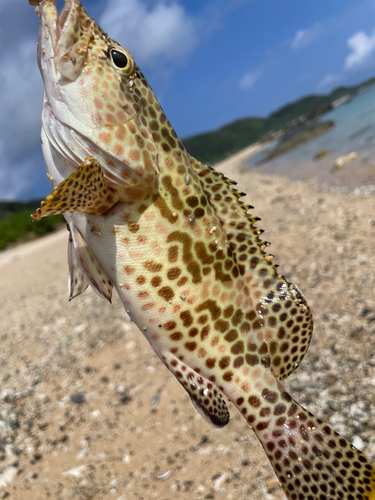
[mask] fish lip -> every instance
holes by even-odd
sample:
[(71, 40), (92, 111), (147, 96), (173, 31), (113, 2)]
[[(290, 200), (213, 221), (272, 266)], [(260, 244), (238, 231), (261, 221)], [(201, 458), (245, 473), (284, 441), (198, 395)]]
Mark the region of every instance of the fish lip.
[[(41, 61), (43, 55), (47, 53), (49, 58), (53, 60), (54, 74), (58, 75), (60, 83), (62, 83), (76, 80), (81, 73), (86, 62), (88, 51), (88, 47), (93, 37), (93, 28), (94, 22), (86, 13), (81, 4), (80, 0), (66, 0), (59, 16), (56, 5), (56, 0), (42, 0), (39, 7), (40, 24), (39, 35), (39, 48), (48, 46), (48, 49), (38, 53), (38, 61)], [(82, 21), (82, 13), (88, 17)]]
[[(48, 32), (52, 39), (53, 49), (56, 50), (61, 37), (64, 35), (64, 28), (71, 27), (74, 22), (74, 17), (70, 15), (75, 6), (80, 8), (81, 4), (80, 0), (65, 0), (64, 6), (59, 15), (57, 8), (56, 0), (41, 0), (39, 6), (39, 12), (41, 31)], [(77, 23), (75, 23), (74, 28), (75, 28)], [(64, 47), (69, 49), (69, 46)]]

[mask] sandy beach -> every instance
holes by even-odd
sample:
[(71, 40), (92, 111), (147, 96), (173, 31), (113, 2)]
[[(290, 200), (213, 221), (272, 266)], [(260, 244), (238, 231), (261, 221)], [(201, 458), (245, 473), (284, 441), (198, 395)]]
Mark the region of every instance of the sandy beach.
[[(153, 499), (280, 500), (285, 498), (261, 447), (241, 417), (230, 404), (231, 420), (225, 429), (213, 429), (198, 415), (180, 385), (161, 363), (136, 327), (130, 322), (118, 298), (114, 297), (112, 305), (99, 298), (90, 290), (68, 303), (68, 269), (66, 259), (68, 234), (65, 230), (40, 240), (0, 253), (1, 352), (0, 361), (0, 497), (14, 500), (79, 499), (149, 500)], [(284, 384), (297, 400), (358, 446), (374, 460), (375, 454), (375, 196), (326, 192), (313, 181), (294, 182), (282, 177), (239, 171), (241, 162), (252, 152), (252, 148), (222, 162), (217, 169), (238, 182), (238, 189), (248, 193), (247, 200), (262, 219), (258, 224), (263, 230), (282, 273), (302, 290), (313, 311), (315, 326), (313, 342), (302, 364)]]

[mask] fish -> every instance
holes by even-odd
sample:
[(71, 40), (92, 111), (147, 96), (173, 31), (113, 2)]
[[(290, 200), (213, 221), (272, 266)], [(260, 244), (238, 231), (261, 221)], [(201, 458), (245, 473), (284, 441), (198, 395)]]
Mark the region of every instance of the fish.
[(139, 327), (162, 362), (174, 375), (187, 392), (195, 408), (208, 423), (219, 428), (228, 424), (230, 417), (226, 401), (230, 400), (260, 441), (288, 500), (375, 500), (375, 466), (369, 459), (329, 426), (300, 405), (280, 383), (300, 365), (310, 344), (313, 328), (311, 311), (301, 291), (280, 273), (257, 224), (260, 219), (252, 214), (253, 207), (240, 200), (246, 194), (237, 190), (233, 181), (189, 155), (165, 114), (147, 80), (129, 51), (109, 37), (87, 13), (79, 0), (67, 0), (59, 15), (54, 0), (30, 0), (39, 14), (38, 62), (45, 88), (42, 109), (42, 149), (52, 190), (32, 216), (35, 221), (52, 214), (64, 214), (69, 230), (68, 252), (69, 299), (73, 299), (91, 286), (98, 295), (110, 301), (115, 289), (132, 321)]

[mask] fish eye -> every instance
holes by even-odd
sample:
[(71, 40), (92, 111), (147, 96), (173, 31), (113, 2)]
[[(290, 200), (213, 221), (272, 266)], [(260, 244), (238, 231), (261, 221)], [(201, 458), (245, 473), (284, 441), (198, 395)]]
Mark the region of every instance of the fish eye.
[(108, 52), (110, 58), (115, 67), (122, 72), (129, 76), (133, 73), (134, 69), (134, 61), (130, 53), (126, 52), (125, 50), (118, 47), (111, 47)]

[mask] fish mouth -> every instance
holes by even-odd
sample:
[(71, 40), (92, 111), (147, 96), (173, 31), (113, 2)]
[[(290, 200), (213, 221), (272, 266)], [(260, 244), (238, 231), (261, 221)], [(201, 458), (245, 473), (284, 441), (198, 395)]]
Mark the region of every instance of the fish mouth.
[(65, 0), (65, 4), (60, 14), (58, 14), (55, 0), (39, 0), (39, 5), (37, 11), (40, 18), (39, 43), (38, 60), (41, 61), (42, 56), (48, 55), (54, 59), (55, 69), (65, 78), (71, 81), (75, 80), (81, 73), (87, 58), (88, 49), (90, 42), (93, 38), (93, 25), (94, 23), (83, 8), (79, 0)]

